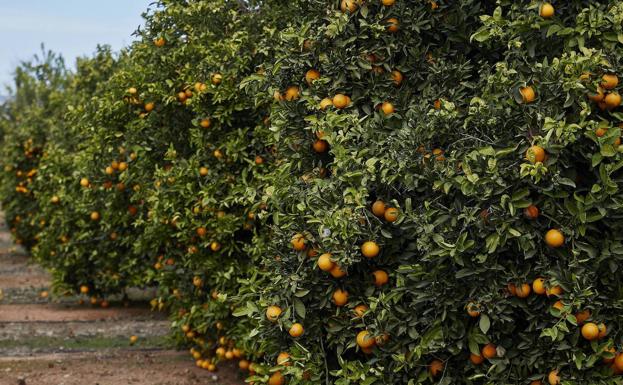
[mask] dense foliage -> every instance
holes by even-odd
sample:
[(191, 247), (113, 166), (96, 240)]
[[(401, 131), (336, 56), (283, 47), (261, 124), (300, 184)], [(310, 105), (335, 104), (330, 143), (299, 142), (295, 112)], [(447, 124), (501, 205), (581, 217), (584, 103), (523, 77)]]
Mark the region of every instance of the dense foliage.
[(219, 360), (236, 358), (253, 383), (416, 384), (622, 384), (621, 326), (623, 240), (621, 234), (623, 154), (618, 73), (623, 57), (623, 5), (615, 1), (521, 2), (352, 0), (333, 1), (251, 2), (168, 0), (155, 3), (135, 43), (115, 57), (104, 47), (69, 72), (54, 54), (17, 69), (14, 95), (0, 109), (0, 130), (3, 134), (1, 195), (6, 215), (17, 241), (28, 247), (36, 260), (53, 270), (58, 291), (89, 294), (92, 303), (104, 305), (131, 286), (159, 286), (153, 307), (170, 311), (175, 335), (202, 367), (214, 371)]

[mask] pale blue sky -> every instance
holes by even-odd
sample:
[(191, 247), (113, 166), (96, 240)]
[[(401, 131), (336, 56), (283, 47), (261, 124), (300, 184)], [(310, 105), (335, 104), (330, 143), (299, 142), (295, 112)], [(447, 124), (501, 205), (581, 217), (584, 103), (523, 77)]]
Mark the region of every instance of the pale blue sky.
[(141, 15), (154, 0), (0, 0), (0, 35), (2, 39), (0, 46), (0, 95), (5, 94), (5, 84), (11, 82), (11, 72), (21, 60), (29, 59), (32, 55), (40, 52), (40, 44), (44, 43), (46, 48), (61, 53), (69, 65), (76, 57), (91, 54), (98, 43), (111, 45), (115, 51), (127, 45), (134, 39), (132, 34), (142, 22)]

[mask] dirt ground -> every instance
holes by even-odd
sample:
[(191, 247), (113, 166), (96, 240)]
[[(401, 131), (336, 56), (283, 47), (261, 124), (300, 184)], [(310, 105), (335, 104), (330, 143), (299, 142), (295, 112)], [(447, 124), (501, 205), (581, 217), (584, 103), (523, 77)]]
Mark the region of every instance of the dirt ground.
[(158, 351), (153, 352), (145, 351), (111, 351), (109, 352), (50, 354), (26, 358), (0, 358), (0, 385), (165, 385), (240, 385), (245, 383), (235, 375), (235, 370), (230, 366), (221, 368), (220, 372), (210, 373), (196, 367), (186, 352)]
[[(211, 373), (197, 367), (187, 351), (175, 351), (167, 338), (170, 324), (165, 314), (150, 311), (147, 301), (154, 296), (154, 289), (131, 289), (126, 293), (132, 301), (127, 307), (115, 302), (107, 309), (78, 304), (78, 297), (53, 298), (41, 295), (42, 291), (50, 292), (50, 275), (31, 261), (22, 250), (16, 249), (12, 244), (0, 212), (0, 385), (240, 385), (244, 383), (234, 362), (219, 366), (219, 372)], [(130, 345), (130, 336), (138, 336), (138, 343)]]

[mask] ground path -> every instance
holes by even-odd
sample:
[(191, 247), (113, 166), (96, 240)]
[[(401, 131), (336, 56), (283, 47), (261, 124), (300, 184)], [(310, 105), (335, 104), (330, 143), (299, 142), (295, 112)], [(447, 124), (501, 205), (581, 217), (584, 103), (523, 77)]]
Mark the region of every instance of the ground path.
[[(169, 326), (165, 315), (151, 311), (145, 302), (133, 303), (126, 307), (120, 305), (105, 309), (79, 305), (75, 297), (52, 299), (40, 296), (42, 292), (48, 290), (50, 282), (48, 274), (42, 269), (30, 263), (26, 255), (11, 244), (10, 235), (4, 226), (4, 219), (0, 215), (0, 385), (223, 385), (243, 384), (233, 367), (224, 366), (215, 374), (197, 368), (187, 352), (179, 352), (172, 349), (166, 338)], [(139, 337), (138, 343), (131, 346), (129, 339), (133, 334)]]

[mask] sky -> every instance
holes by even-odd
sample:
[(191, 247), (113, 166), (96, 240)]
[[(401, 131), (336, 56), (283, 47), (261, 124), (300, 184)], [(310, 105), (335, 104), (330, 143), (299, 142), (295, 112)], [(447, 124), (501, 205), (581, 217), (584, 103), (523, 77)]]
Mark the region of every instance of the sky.
[(5, 85), (11, 82), (13, 69), (23, 60), (27, 60), (41, 51), (40, 47), (43, 42), (46, 48), (62, 54), (67, 64), (73, 64), (76, 57), (90, 55), (98, 44), (110, 44), (114, 50), (118, 50), (133, 41), (132, 33), (142, 24), (141, 15), (153, 0), (0, 0), (0, 35), (2, 39), (0, 46), (0, 95), (6, 94)]

